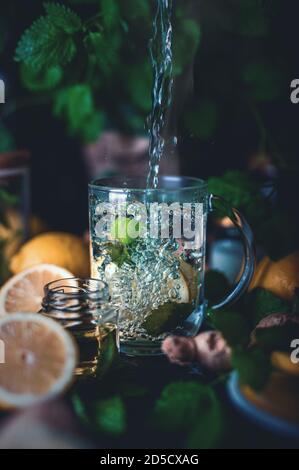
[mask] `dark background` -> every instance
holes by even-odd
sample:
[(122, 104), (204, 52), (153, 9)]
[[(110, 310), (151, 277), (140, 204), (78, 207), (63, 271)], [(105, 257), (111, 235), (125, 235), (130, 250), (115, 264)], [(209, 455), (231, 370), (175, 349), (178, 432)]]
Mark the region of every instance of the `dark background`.
[[(212, 175), (220, 175), (227, 169), (247, 169), (254, 156), (263, 154), (273, 165), (278, 154), (286, 163), (289, 174), (293, 174), (294, 180), (291, 184), (288, 179), (288, 191), (297, 187), (299, 107), (290, 102), (290, 82), (299, 77), (298, 38), (298, 1), (272, 0), (251, 3), (253, 9), (262, 3), (267, 24), (267, 34), (240, 34), (240, 0), (194, 0), (193, 7), (201, 29), (201, 40), (194, 61), (194, 67), (189, 68), (194, 75), (194, 92), (188, 95), (182, 84), (176, 87), (176, 97), (181, 91), (183, 104), (177, 117), (178, 149), (181, 173), (206, 178)], [(26, 93), (19, 79), (19, 65), (13, 59), (16, 45), (22, 33), (42, 12), (42, 4), (39, 0), (7, 2), (1, 6), (2, 49), (0, 67), (0, 75), (6, 82), (6, 104), (1, 106), (2, 120), (13, 136), (14, 142), (11, 149), (28, 149), (31, 154), (32, 190), (32, 211), (43, 218), (51, 228), (82, 233), (87, 226), (87, 183), (89, 178), (82, 154), (83, 142), (76, 136), (69, 136), (64, 123), (54, 118), (51, 111), (51, 104), (26, 104)], [(262, 80), (262, 93), (270, 95), (261, 98), (250, 81), (244, 80), (244, 69), (252, 62), (271, 64)], [(108, 112), (116, 106), (112, 89), (122, 89), (122, 83), (125, 78), (115, 73), (114, 84), (107, 88), (108, 99), (102, 105)], [(65, 2), (84, 17), (88, 17), (94, 10), (96, 2)], [(141, 127), (138, 132), (126, 129), (118, 122), (109, 119), (105, 128), (140, 134), (145, 133)], [(142, 54), (147, 52), (147, 31), (140, 39)], [(189, 117), (193, 112), (193, 121), (188, 128)], [(144, 109), (139, 116), (146, 118), (147, 113)], [(126, 7), (126, 0), (122, 0), (122, 8)], [(129, 101), (128, 97), (124, 96), (124, 101)], [(292, 199), (297, 200), (297, 193)]]

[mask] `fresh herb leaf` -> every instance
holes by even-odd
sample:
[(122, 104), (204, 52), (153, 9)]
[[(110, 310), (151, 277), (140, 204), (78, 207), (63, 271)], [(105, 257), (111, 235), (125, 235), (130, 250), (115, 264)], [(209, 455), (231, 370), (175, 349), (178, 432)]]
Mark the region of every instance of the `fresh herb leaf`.
[(94, 111), (93, 113), (87, 116), (85, 120), (82, 120), (79, 131), (81, 137), (83, 142), (88, 144), (94, 142), (98, 139), (104, 128), (105, 124), (105, 116), (102, 112), (98, 111)]
[(14, 139), (12, 135), (6, 127), (0, 122), (0, 152), (6, 152), (12, 150), (14, 150), (13, 149), (15, 145)]
[(241, 384), (248, 385), (257, 390), (261, 390), (265, 385), (269, 377), (271, 370), (271, 365), (269, 356), (261, 350), (257, 348), (252, 348), (248, 350), (234, 350), (232, 356), (232, 362), (233, 366), (237, 371), (239, 375), (239, 379)]
[(120, 24), (120, 9), (117, 0), (101, 0), (101, 10), (103, 21), (104, 26), (109, 29), (113, 29), (116, 26)]
[(128, 250), (126, 246), (122, 244), (118, 244), (108, 243), (105, 248), (113, 263), (114, 263), (119, 267), (121, 267), (125, 262), (129, 262), (130, 258)]
[(213, 325), (216, 329), (220, 331), (227, 342), (231, 347), (237, 347), (241, 346), (245, 347), (249, 344), (250, 340), (250, 336), (251, 330), (247, 321), (246, 318), (239, 313), (224, 310), (216, 311), (210, 316)]
[(295, 291), (295, 298), (292, 307), (292, 314), (297, 315), (299, 315), (299, 288), (296, 288)]
[(276, 326), (269, 328), (260, 328), (256, 329), (254, 334), (258, 345), (267, 351), (272, 351), (276, 350), (289, 351), (290, 345), (295, 338), (299, 338), (299, 325), (292, 322), (289, 322), (284, 325), (280, 326)]
[(75, 413), (76, 413), (81, 420), (85, 425), (89, 425), (90, 423), (89, 417), (88, 417), (86, 408), (84, 403), (78, 393), (73, 393), (71, 398)]
[(268, 256), (274, 261), (276, 261), (292, 253), (298, 249), (298, 245), (299, 233), (297, 221), (295, 220), (287, 214), (277, 210), (276, 213), (261, 220), (259, 224), (255, 227), (255, 233), (256, 243), (263, 247)]
[(204, 140), (207, 140), (212, 138), (216, 131), (219, 119), (219, 113), (216, 103), (208, 99), (202, 99), (198, 105), (194, 106), (194, 103), (192, 103), (185, 115), (184, 120), (184, 124), (190, 133)]
[(22, 62), (38, 70), (49, 67), (54, 67), (60, 65), (64, 66), (74, 58), (77, 48), (74, 40), (72, 36), (63, 30), (56, 27), (49, 16), (42, 16), (31, 25), (23, 34), (17, 46), (15, 57), (16, 61)]
[(251, 293), (247, 293), (244, 299), (244, 308), (248, 319), (253, 328), (264, 318), (269, 315), (273, 313), (287, 313), (290, 307), (288, 303), (280, 298), (269, 291), (265, 289), (260, 288), (256, 288)]
[(243, 72), (243, 79), (247, 88), (247, 92), (251, 98), (253, 98), (256, 102), (273, 101), (279, 97), (283, 90), (284, 78), (280, 67), (274, 65), (265, 60), (263, 61), (254, 61), (245, 65)]
[(175, 31), (174, 44), (173, 58), (174, 62), (173, 66), (174, 74), (176, 75), (181, 74), (186, 66), (191, 63), (195, 55), (201, 40), (201, 31), (199, 26), (196, 21), (191, 18), (181, 18), (177, 23), (177, 27)]
[(29, 90), (34, 92), (38, 92), (50, 90), (56, 87), (61, 81), (63, 76), (63, 72), (61, 67), (57, 66), (51, 67), (46, 69), (38, 70), (32, 67), (23, 63), (20, 70), (20, 74), (23, 85)]
[(153, 421), (154, 427), (165, 432), (175, 433), (176, 432), (184, 433), (186, 441), (187, 447), (194, 448), (205, 448), (214, 446), (219, 439), (221, 432), (221, 417), (220, 406), (214, 390), (210, 387), (194, 381), (190, 382), (175, 382), (168, 385), (164, 388), (160, 397), (156, 402), (153, 414)]
[(56, 116), (67, 120), (70, 133), (74, 134), (80, 130), (82, 125), (85, 125), (86, 120), (94, 113), (94, 107), (93, 96), (90, 87), (86, 84), (77, 84), (63, 89), (58, 92), (55, 99), (53, 111)]
[(17, 195), (13, 194), (10, 193), (10, 192), (3, 188), (0, 188), (0, 203), (2, 203), (5, 205), (12, 206), (18, 203), (19, 202), (19, 198)]
[(126, 411), (124, 403), (119, 396), (116, 396), (97, 402), (94, 408), (98, 430), (107, 434), (117, 437), (121, 435), (126, 431), (127, 423)]
[(117, 332), (115, 327), (108, 330), (106, 335), (100, 338), (100, 347), (98, 359), (97, 370), (96, 375), (98, 379), (102, 379), (105, 374), (110, 371), (119, 359), (117, 341)]
[[(242, 210), (251, 224), (257, 225), (264, 220), (267, 205), (261, 195), (260, 188), (247, 173), (239, 171), (228, 171), (221, 177), (214, 177), (209, 179), (208, 182), (209, 191), (213, 194), (220, 196), (231, 206)], [(226, 208), (221, 208), (219, 215), (221, 217), (228, 215)]]
[(64, 5), (56, 3), (45, 3), (44, 7), (48, 16), (49, 21), (59, 29), (64, 31), (69, 34), (73, 34), (79, 31), (82, 27), (82, 22), (79, 16), (69, 8)]
[(192, 312), (194, 308), (192, 304), (186, 303), (179, 303), (169, 302), (152, 311), (143, 323), (142, 326), (148, 334), (155, 336), (163, 333), (171, 331), (182, 324), (188, 317)]
[(225, 297), (229, 291), (230, 287), (229, 283), (225, 275), (219, 271), (213, 270), (208, 270), (205, 276), (205, 296), (209, 303), (216, 303), (225, 298)]

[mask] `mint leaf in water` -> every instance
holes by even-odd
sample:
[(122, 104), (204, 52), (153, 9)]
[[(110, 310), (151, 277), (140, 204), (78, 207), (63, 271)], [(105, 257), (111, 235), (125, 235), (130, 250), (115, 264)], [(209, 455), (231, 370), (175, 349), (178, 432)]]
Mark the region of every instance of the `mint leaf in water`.
[(115, 244), (111, 243), (108, 243), (105, 248), (113, 263), (114, 263), (119, 267), (121, 267), (125, 262), (129, 262), (130, 258), (129, 253), (125, 245), (124, 245), (120, 243)]
[(152, 311), (141, 326), (146, 330), (146, 332), (152, 336), (156, 336), (165, 332), (169, 332), (181, 325), (188, 317), (192, 312), (194, 308), (192, 304), (184, 303), (179, 304), (173, 302), (169, 302)]

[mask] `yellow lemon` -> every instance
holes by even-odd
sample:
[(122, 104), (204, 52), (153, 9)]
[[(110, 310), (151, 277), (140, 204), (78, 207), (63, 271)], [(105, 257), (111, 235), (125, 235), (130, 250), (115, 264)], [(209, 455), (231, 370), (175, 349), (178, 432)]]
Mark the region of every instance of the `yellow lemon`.
[(281, 371), (288, 375), (295, 376), (299, 377), (299, 363), (296, 363), (292, 362), (290, 353), (288, 353), (280, 351), (274, 351), (271, 355), (271, 360), (272, 364), (276, 369)]
[(42, 263), (53, 264), (72, 272), (75, 276), (82, 277), (88, 277), (90, 272), (89, 252), (88, 247), (81, 238), (71, 234), (56, 232), (51, 232), (38, 235), (23, 245), (19, 252), (14, 255), (10, 263), (10, 269), (15, 274), (19, 273), (23, 270)]
[(252, 290), (258, 287), (266, 289), (283, 299), (290, 301), (294, 300), (295, 288), (299, 286), (299, 250), (275, 262), (266, 257), (264, 257), (258, 265), (253, 279), (249, 289)]
[(17, 313), (0, 318), (0, 341), (4, 345), (0, 368), (0, 408), (20, 408), (34, 405), (56, 397), (65, 391), (73, 381), (74, 373), (78, 358), (77, 347), (71, 335), (56, 321), (38, 314)]

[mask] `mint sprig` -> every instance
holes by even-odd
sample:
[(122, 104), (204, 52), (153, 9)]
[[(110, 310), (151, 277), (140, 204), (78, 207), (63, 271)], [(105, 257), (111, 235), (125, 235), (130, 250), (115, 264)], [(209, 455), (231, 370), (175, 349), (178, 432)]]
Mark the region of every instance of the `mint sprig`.
[(26, 64), (38, 70), (48, 67), (51, 67), (68, 64), (74, 57), (77, 50), (74, 34), (78, 32), (82, 27), (82, 22), (78, 15), (68, 8), (62, 5), (49, 3), (44, 5), (46, 11), (46, 15), (39, 18), (24, 32), (16, 48), (15, 60)]

